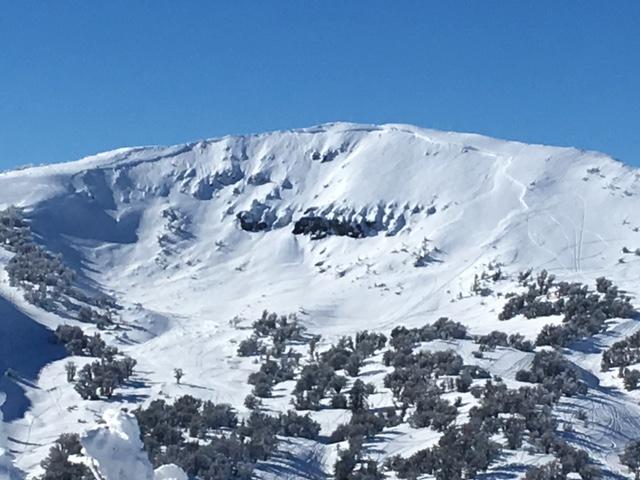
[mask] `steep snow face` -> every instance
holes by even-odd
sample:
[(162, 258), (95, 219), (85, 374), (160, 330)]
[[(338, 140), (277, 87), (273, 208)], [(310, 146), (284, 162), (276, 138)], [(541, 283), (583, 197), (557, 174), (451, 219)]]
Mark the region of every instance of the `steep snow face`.
[(133, 415), (117, 409), (110, 409), (103, 414), (103, 423), (85, 432), (80, 439), (83, 449), (83, 453), (90, 458), (89, 464), (91, 469), (97, 474), (97, 478), (108, 480), (154, 480), (154, 471), (144, 451), (137, 422)]
[[(403, 125), (371, 126), (336, 124), (309, 129), (243, 137), (229, 137), (182, 146), (120, 150), (73, 163), (8, 173), (0, 176), (0, 204), (17, 204), (29, 208), (34, 227), (51, 249), (63, 253), (68, 264), (84, 270), (88, 283), (127, 293), (128, 299), (156, 309), (191, 316), (208, 316), (213, 309), (223, 315), (249, 314), (267, 293), (271, 299), (263, 307), (308, 307), (290, 281), (312, 277), (311, 287), (325, 293), (321, 304), (344, 310), (355, 297), (352, 289), (384, 284), (389, 292), (405, 292), (418, 284), (423, 295), (391, 299), (377, 291), (368, 302), (355, 299), (364, 316), (380, 310), (379, 302), (397, 304), (389, 323), (449, 301), (444, 292), (467, 288), (476, 266), (492, 261), (563, 271), (575, 276), (616, 263), (622, 239), (634, 237), (639, 176), (630, 169), (601, 154), (499, 141), (478, 136), (437, 132)], [(300, 220), (310, 216), (330, 236), (319, 243)], [(410, 269), (425, 247), (429, 253), (430, 268)], [(160, 287), (169, 279), (172, 292)], [(365, 237), (356, 242), (344, 234)], [(309, 234), (291, 235), (295, 229)]]
[[(265, 309), (282, 313), (297, 312), (309, 330), (329, 341), (367, 328), (389, 332), (395, 325), (418, 326), (446, 315), (467, 325), (474, 335), (497, 329), (533, 338), (545, 322), (496, 319), (504, 298), (469, 296), (474, 276), (499, 263), (508, 276), (525, 269), (547, 269), (561, 279), (591, 283), (603, 274), (634, 295), (639, 294), (637, 270), (640, 257), (620, 254), (622, 247), (640, 248), (640, 173), (600, 153), (501, 141), (475, 135), (438, 132), (405, 125), (370, 126), (339, 123), (301, 130), (215, 139), (186, 145), (121, 149), (74, 162), (0, 174), (0, 209), (10, 205), (23, 206), (40, 241), (78, 271), (83, 287), (112, 292), (124, 307), (120, 312), (123, 329), (103, 334), (113, 344), (137, 360), (141, 380), (109, 402), (82, 402), (65, 379), (63, 361), (50, 362), (42, 371), (36, 385), (24, 387), (32, 406), (25, 416), (6, 426), (15, 442), (16, 464), (32, 474), (59, 432), (79, 432), (115, 402), (130, 407), (149, 399), (187, 394), (240, 406), (249, 389), (245, 381), (252, 367), (236, 359), (237, 342), (248, 334), (232, 325), (246, 326)], [(50, 327), (70, 321), (30, 309), (32, 318)], [(20, 304), (20, 295), (0, 273), (0, 293)], [(402, 436), (389, 452), (416, 451), (421, 445)], [(101, 456), (112, 437), (98, 431), (90, 445)], [(623, 445), (616, 443), (592, 454), (610, 463)], [(514, 376), (512, 356), (496, 361), (496, 374)], [(597, 355), (587, 351), (579, 360), (597, 371)], [(176, 385), (171, 375), (176, 366), (186, 372), (182, 385)], [(624, 402), (612, 407), (618, 417), (635, 409)], [(609, 424), (594, 407), (592, 423)]]

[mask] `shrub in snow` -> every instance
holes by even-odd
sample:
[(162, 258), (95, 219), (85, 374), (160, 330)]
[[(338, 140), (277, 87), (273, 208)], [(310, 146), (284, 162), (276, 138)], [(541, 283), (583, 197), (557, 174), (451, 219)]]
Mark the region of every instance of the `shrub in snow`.
[(67, 382), (71, 383), (75, 380), (75, 376), (77, 371), (77, 367), (75, 363), (70, 361), (65, 364), (65, 369)]
[[(538, 360), (529, 374), (536, 376), (541, 373), (550, 375), (552, 382), (518, 389), (509, 389), (502, 383), (486, 382), (484, 386), (477, 385), (471, 388), (479, 403), (468, 411), (469, 422), (461, 426), (451, 423), (443, 425), (444, 433), (436, 446), (422, 450), (407, 458), (394, 457), (387, 462), (387, 466), (396, 471), (401, 478), (416, 478), (427, 473), (441, 480), (453, 478), (473, 478), (479, 472), (485, 470), (500, 453), (500, 445), (494, 441), (501, 432), (508, 448), (519, 448), (525, 439), (539, 452), (554, 455), (558, 460), (560, 477), (544, 477), (548, 472), (546, 467), (531, 473), (531, 478), (565, 478), (570, 472), (576, 472), (584, 478), (596, 478), (598, 471), (590, 462), (587, 454), (570, 446), (555, 433), (557, 426), (550, 407), (558, 400), (565, 383), (566, 366), (554, 356)], [(437, 389), (420, 399), (422, 406), (416, 409), (412, 419), (415, 425), (427, 425), (435, 428), (432, 422), (440, 404), (439, 393)], [(447, 406), (443, 405), (445, 417), (447, 412)]]
[(261, 405), (261, 400), (255, 396), (251, 394), (250, 394), (245, 397), (244, 404), (245, 407), (251, 410), (253, 410), (260, 407)]
[(55, 335), (59, 343), (64, 345), (69, 354), (81, 356), (104, 357), (111, 357), (118, 353), (116, 348), (107, 346), (99, 333), (89, 336), (85, 335), (80, 327), (63, 324), (58, 326), (55, 331)]
[(502, 347), (511, 347), (519, 350), (528, 352), (533, 351), (534, 347), (533, 343), (525, 339), (525, 337), (520, 334), (514, 334), (507, 336), (507, 333), (495, 330), (487, 335), (476, 337), (475, 342), (481, 345), (480, 351), (492, 350), (499, 346)]
[(300, 416), (287, 415), (280, 418), (253, 411), (246, 420), (238, 425), (236, 415), (229, 405), (215, 404), (186, 395), (179, 398), (171, 405), (161, 400), (153, 400), (146, 409), (138, 409), (135, 413), (139, 423), (145, 449), (154, 466), (172, 463), (178, 465), (190, 476), (206, 480), (251, 479), (256, 461), (268, 459), (273, 453), (277, 445), (277, 434), (289, 433), (302, 436), (306, 435), (313, 436), (316, 426), (315, 422)]
[(343, 388), (346, 382), (343, 378), (336, 374), (333, 368), (326, 364), (322, 363), (320, 364), (312, 363), (304, 366), (294, 388), (294, 404), (296, 409), (319, 409), (321, 400), (330, 392), (337, 393)]
[(415, 410), (409, 419), (410, 425), (415, 428), (423, 428), (430, 427), (437, 431), (443, 431), (454, 422), (457, 416), (457, 408), (448, 401), (442, 398), (438, 395), (426, 395), (417, 401)]
[(566, 346), (570, 341), (599, 333), (604, 327), (606, 319), (617, 318), (631, 318), (636, 312), (630, 302), (630, 297), (621, 294), (611, 281), (603, 277), (596, 279), (596, 292), (590, 291), (587, 286), (579, 283), (555, 282), (554, 277), (543, 270), (533, 282), (523, 280), (528, 289), (524, 294), (511, 294), (499, 316), (500, 320), (507, 320), (521, 314), (528, 318), (556, 315), (563, 315), (562, 325), (548, 325), (543, 328), (535, 342), (539, 345)]
[(338, 454), (338, 458), (334, 465), (334, 474), (333, 478), (336, 480), (381, 480), (386, 477), (379, 471), (378, 464), (374, 461), (363, 457), (361, 441), (358, 439), (351, 439), (349, 443), (348, 449), (339, 449)]
[(508, 337), (506, 333), (499, 331), (495, 330), (490, 333), (486, 335), (482, 336), (476, 338), (476, 342), (486, 349), (494, 349), (499, 346), (505, 347), (509, 345), (508, 341)]
[(83, 399), (90, 400), (97, 400), (101, 397), (109, 399), (114, 393), (115, 388), (123, 384), (133, 374), (133, 370), (136, 364), (134, 359), (125, 356), (121, 359), (106, 358), (84, 365), (78, 372), (74, 387)]
[(634, 473), (636, 480), (640, 479), (640, 440), (636, 440), (627, 444), (622, 455), (620, 455), (620, 462), (627, 467), (628, 467), (631, 472)]
[(366, 384), (362, 381), (358, 379), (354, 383), (351, 388), (348, 395), (349, 401), (349, 408), (355, 413), (365, 411), (368, 407), (367, 400), (368, 396), (374, 392), (375, 388), (373, 384)]
[(45, 472), (40, 478), (40, 480), (57, 480), (61, 479), (78, 480), (91, 480), (93, 476), (87, 466), (80, 462), (74, 461), (69, 458), (81, 455), (82, 447), (78, 434), (62, 434), (50, 449), (47, 457), (40, 463)]
[(383, 414), (379, 413), (378, 414), (368, 411), (362, 411), (353, 414), (349, 422), (344, 424), (339, 425), (329, 438), (330, 443), (334, 443), (361, 438), (369, 438), (381, 432), (387, 424), (387, 420)]
[(400, 457), (393, 457), (387, 462), (388, 467), (396, 470), (401, 478), (409, 478), (413, 479), (425, 474), (433, 475), (438, 480), (446, 480), (464, 478), (474, 478), (478, 472), (486, 470), (499, 453), (499, 445), (489, 439), (487, 434), (471, 424), (466, 424), (459, 428), (448, 428), (433, 448), (424, 449), (405, 459)]
[(331, 401), (330, 404), (332, 408), (337, 409), (347, 409), (348, 401), (347, 403), (347, 398), (344, 394), (340, 393), (336, 393), (331, 397)]
[(317, 439), (320, 431), (320, 425), (310, 418), (309, 414), (302, 416), (293, 411), (289, 411), (286, 413), (280, 414), (278, 418), (278, 434), (291, 437), (300, 437), (313, 440)]
[(411, 349), (416, 342), (425, 342), (439, 339), (443, 340), (456, 339), (463, 339), (467, 337), (467, 331), (466, 327), (458, 322), (455, 322), (445, 317), (442, 317), (432, 324), (428, 324), (420, 328), (408, 329), (402, 326), (394, 328), (391, 333), (390, 345), (396, 350), (402, 350)]
[(179, 384), (180, 384), (182, 377), (183, 379), (184, 374), (183, 370), (180, 368), (174, 368), (174, 378), (176, 379), (176, 383)]
[(450, 376), (459, 375), (463, 367), (463, 361), (461, 357), (451, 350), (434, 352), (422, 351), (417, 353), (401, 354), (396, 354), (391, 360), (394, 370), (384, 377), (384, 386), (392, 390), (393, 394), (401, 401), (414, 405), (419, 398), (435, 386), (435, 379), (442, 376)]
[(534, 346), (533, 342), (525, 339), (523, 335), (517, 333), (509, 335), (508, 339), (508, 343), (511, 347), (521, 351), (527, 352), (531, 352), (534, 350)]
[(587, 385), (579, 379), (577, 372), (574, 366), (557, 351), (542, 351), (536, 353), (530, 370), (519, 370), (516, 375), (516, 380), (526, 382), (543, 384), (547, 390), (558, 396), (565, 395), (570, 396), (578, 394), (585, 394), (587, 391)]
[(334, 345), (320, 354), (319, 361), (328, 365), (335, 370), (345, 370), (348, 375), (354, 377), (358, 376), (360, 369), (364, 362), (364, 360), (372, 355), (378, 350), (384, 347), (386, 343), (386, 336), (366, 331), (362, 331), (355, 334), (355, 340), (351, 337), (343, 337)]
[(626, 390), (633, 390), (637, 389), (640, 382), (640, 371), (633, 369), (623, 369), (623, 378), (624, 386)]
[(254, 336), (249, 337), (249, 338), (242, 340), (239, 344), (237, 351), (238, 355), (244, 357), (252, 356), (256, 356), (265, 353), (265, 350), (260, 341)]
[(603, 371), (615, 367), (625, 367), (636, 363), (640, 363), (640, 330), (622, 340), (615, 343), (603, 353), (601, 366)]

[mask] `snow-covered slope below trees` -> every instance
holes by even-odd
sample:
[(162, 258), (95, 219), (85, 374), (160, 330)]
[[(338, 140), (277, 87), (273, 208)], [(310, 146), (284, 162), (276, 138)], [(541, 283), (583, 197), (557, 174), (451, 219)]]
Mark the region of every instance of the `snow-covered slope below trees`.
[[(136, 379), (109, 400), (83, 401), (65, 379), (64, 360), (48, 356), (41, 372), (24, 373), (19, 385), (30, 402), (5, 427), (16, 466), (33, 475), (53, 442), (61, 432), (79, 432), (114, 404), (131, 408), (157, 398), (172, 399), (184, 394), (231, 404), (244, 413), (243, 399), (251, 390), (245, 379), (259, 367), (236, 355), (238, 342), (248, 336), (246, 329), (265, 309), (283, 314), (296, 313), (309, 332), (321, 335), (324, 346), (365, 329), (387, 333), (398, 325), (418, 327), (445, 316), (464, 324), (474, 336), (497, 329), (534, 339), (543, 326), (555, 320), (546, 318), (497, 320), (508, 292), (517, 290), (517, 273), (528, 269), (551, 272), (560, 280), (594, 284), (595, 278), (605, 276), (637, 300), (640, 257), (621, 250), (640, 247), (640, 172), (599, 153), (502, 141), (476, 135), (433, 131), (406, 125), (375, 126), (337, 123), (305, 129), (248, 136), (227, 137), (178, 146), (126, 148), (77, 161), (0, 174), (0, 208), (22, 207), (38, 244), (61, 256), (65, 264), (77, 272), (77, 285), (88, 294), (109, 293), (123, 306), (116, 314), (119, 327), (102, 332), (107, 342), (138, 361)], [(570, 418), (579, 408), (588, 411), (590, 425), (583, 434), (594, 437), (588, 453), (609, 472), (628, 475), (616, 457), (636, 434), (638, 392), (624, 392), (614, 372), (599, 372), (602, 349), (638, 329), (635, 319), (617, 322), (611, 330), (564, 352), (591, 377), (596, 394), (563, 403), (561, 414)], [(81, 325), (90, 334), (97, 327), (79, 323), (73, 314), (50, 313), (26, 303), (2, 270), (0, 303), (11, 302), (16, 315), (4, 308), (2, 322), (35, 321), (52, 329), (61, 324)], [(381, 443), (379, 458), (421, 450), (430, 435), (415, 430)], [(516, 352), (506, 351), (491, 364), (491, 372), (510, 379), (528, 360)], [(483, 296), (474, 294), (474, 279), (498, 265), (505, 277)], [(20, 372), (21, 352), (3, 352), (0, 364)], [(330, 472), (336, 449), (326, 447), (319, 471)], [(181, 368), (185, 375), (179, 386), (173, 378), (173, 368)], [(473, 361), (470, 348), (457, 346), (465, 360)], [(336, 419), (327, 415), (320, 423), (335, 427)], [(291, 452), (308, 452), (305, 446), (296, 442)], [(519, 460), (525, 464), (536, 463), (524, 452)], [(0, 249), (3, 266), (12, 255)], [(79, 357), (73, 360), (81, 367), (88, 359)], [(289, 478), (304, 478), (293, 468)], [(289, 409), (285, 401), (273, 408)]]
[[(0, 478), (11, 480), (16, 480), (20, 478), (20, 474), (13, 465), (12, 457), (7, 451), (7, 436), (5, 432), (5, 426), (2, 422), (3, 418), (2, 412), (0, 410)], [(0, 407), (4, 402), (6, 397), (4, 393), (0, 393)]]

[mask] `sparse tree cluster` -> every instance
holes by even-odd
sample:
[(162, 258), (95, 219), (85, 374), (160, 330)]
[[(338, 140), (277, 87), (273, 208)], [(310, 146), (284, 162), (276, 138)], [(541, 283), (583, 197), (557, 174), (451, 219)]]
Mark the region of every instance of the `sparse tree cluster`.
[[(384, 386), (392, 391), (395, 397), (405, 405), (414, 405), (425, 395), (429, 395), (432, 390), (441, 390), (441, 387), (437, 385), (436, 380), (444, 376), (456, 376), (461, 373), (463, 366), (463, 361), (461, 357), (451, 350), (430, 352), (426, 351), (412, 352), (408, 353), (395, 351), (393, 355), (385, 355), (384, 361), (387, 366), (393, 366), (394, 370), (385, 377)], [(470, 374), (476, 370), (466, 372)]]
[(74, 362), (66, 362), (65, 367), (67, 381), (74, 384), (74, 388), (83, 399), (89, 400), (108, 399), (112, 397), (116, 388), (124, 383), (132, 376), (137, 363), (135, 359), (120, 353), (117, 348), (107, 345), (98, 332), (88, 337), (79, 327), (67, 325), (61, 325), (56, 328), (55, 334), (57, 341), (63, 344), (70, 355), (96, 357), (100, 359), (86, 364), (80, 370)]
[(501, 269), (502, 265), (499, 263), (489, 263), (487, 266), (487, 270), (485, 270), (479, 275), (474, 275), (474, 280), (470, 290), (473, 294), (485, 297), (490, 295), (493, 293), (492, 284), (494, 284), (505, 278), (505, 276)]
[(342, 395), (342, 390), (346, 385), (347, 381), (345, 377), (338, 375), (332, 367), (324, 363), (310, 363), (303, 367), (298, 379), (294, 388), (294, 405), (297, 410), (317, 410), (321, 408), (321, 402), (328, 394), (334, 397)]
[[(553, 454), (558, 460), (559, 470), (563, 476), (557, 477), (534, 476), (547, 474), (546, 467), (540, 472), (531, 472), (529, 479), (565, 478), (569, 472), (578, 472), (584, 480), (597, 478), (598, 471), (590, 462), (587, 454), (570, 446), (556, 434), (556, 422), (551, 412), (551, 408), (557, 398), (554, 392), (547, 390), (546, 386), (524, 387), (516, 390), (507, 388), (504, 384), (489, 382), (473, 391), (481, 403), (469, 411), (469, 422), (461, 426), (452, 425), (446, 429), (438, 444), (434, 447), (423, 450), (406, 459), (398, 457), (392, 458), (387, 464), (403, 478), (414, 479), (423, 474), (429, 474), (440, 480), (472, 478), (479, 472), (485, 470), (500, 453), (502, 448), (516, 449), (521, 448), (525, 439), (541, 453)], [(505, 439), (504, 447), (492, 440), (492, 436), (501, 433)]]
[(637, 389), (640, 384), (640, 371), (635, 369), (621, 368), (620, 371), (621, 377), (623, 378), (624, 388), (627, 390), (633, 390)]
[(253, 334), (247, 339), (240, 342), (238, 349), (238, 355), (243, 356), (252, 356), (266, 354), (276, 357), (281, 356), (285, 351), (287, 344), (297, 344), (306, 343), (310, 340), (305, 335), (305, 327), (299, 323), (298, 319), (294, 314), (287, 316), (278, 316), (277, 314), (264, 311), (261, 318), (253, 323)]
[(76, 463), (69, 460), (69, 456), (81, 454), (82, 447), (77, 434), (62, 434), (50, 449), (47, 457), (40, 463), (45, 473), (38, 478), (38, 480), (94, 480), (93, 475), (87, 467), (80, 463)]
[(111, 357), (119, 353), (115, 347), (107, 346), (99, 333), (89, 336), (84, 333), (80, 327), (67, 325), (66, 324), (57, 326), (55, 331), (55, 335), (58, 342), (62, 344), (70, 355), (98, 357)]
[(291, 437), (299, 437), (313, 440), (317, 440), (320, 430), (320, 425), (312, 419), (308, 414), (304, 415), (300, 415), (293, 411), (289, 411), (281, 414), (277, 417), (278, 430), (277, 431), (279, 435)]
[(495, 330), (486, 335), (476, 337), (475, 341), (480, 345), (480, 351), (494, 350), (497, 347), (508, 347), (527, 352), (531, 352), (534, 350), (534, 346), (533, 342), (526, 340), (524, 336), (520, 334), (514, 334), (508, 335), (503, 332)]
[(370, 438), (383, 431), (386, 426), (394, 425), (393, 416), (391, 421), (383, 412), (375, 413), (365, 410), (352, 414), (348, 423), (340, 424), (332, 433), (329, 438), (330, 443), (342, 442), (346, 440), (352, 441), (360, 439)]
[(343, 337), (334, 345), (327, 350), (320, 354), (320, 362), (325, 363), (335, 370), (344, 370), (350, 377), (357, 377), (365, 359), (371, 356), (378, 350), (384, 347), (387, 340), (385, 335), (364, 331), (356, 334), (355, 341), (350, 337)]
[(263, 398), (267, 398), (271, 396), (272, 387), (277, 383), (293, 379), (295, 375), (295, 371), (299, 364), (300, 354), (290, 351), (276, 360), (267, 359), (261, 366), (259, 371), (251, 374), (248, 379), (248, 383), (254, 386), (253, 394), (257, 397)]
[(338, 458), (334, 466), (334, 480), (381, 480), (385, 477), (380, 471), (377, 463), (374, 461), (365, 457), (363, 453), (362, 442), (362, 438), (354, 438), (349, 440), (349, 445), (347, 449), (340, 449), (338, 453)]
[[(144, 447), (155, 467), (168, 463), (175, 463), (185, 470), (188, 475), (208, 480), (238, 479), (249, 480), (256, 461), (263, 458), (266, 450), (271, 452), (275, 444), (274, 434), (270, 432), (255, 441), (251, 452), (247, 441), (239, 436), (237, 415), (229, 405), (204, 402), (188, 395), (179, 398), (171, 405), (162, 400), (153, 400), (146, 409), (139, 408), (135, 412), (140, 428)], [(254, 428), (260, 420), (254, 417), (248, 421)], [(189, 436), (201, 440), (197, 442), (190, 441)]]
[(389, 344), (397, 351), (410, 351), (417, 343), (431, 341), (439, 339), (443, 340), (458, 339), (463, 339), (467, 337), (467, 330), (465, 326), (458, 322), (453, 321), (445, 317), (442, 317), (432, 324), (428, 324), (420, 328), (415, 328), (409, 329), (403, 326), (396, 327), (392, 330)]
[(536, 341), (537, 345), (565, 346), (573, 340), (593, 335), (603, 330), (606, 320), (613, 318), (631, 318), (636, 312), (630, 302), (630, 297), (621, 294), (611, 281), (603, 277), (596, 279), (596, 292), (592, 291), (585, 285), (579, 283), (555, 282), (555, 278), (544, 270), (533, 280), (530, 275), (522, 275), (522, 282), (527, 288), (527, 292), (520, 294), (510, 294), (508, 300), (499, 316), (500, 320), (507, 320), (521, 314), (528, 318), (542, 317), (553, 315), (563, 315), (563, 322), (559, 325), (546, 325), (540, 332)]
[(113, 395), (116, 388), (126, 382), (132, 375), (137, 362), (130, 357), (125, 356), (120, 359), (108, 358), (104, 357), (100, 360), (84, 365), (77, 373), (75, 380), (74, 388), (83, 399), (88, 400), (97, 400), (101, 398), (110, 399)]
[(415, 479), (426, 474), (432, 475), (438, 480), (447, 480), (467, 478), (474, 478), (478, 472), (486, 470), (490, 464), (498, 455), (500, 451), (499, 445), (491, 441), (488, 434), (470, 423), (460, 427), (448, 428), (434, 447), (421, 450), (408, 458), (394, 457), (387, 462), (387, 466), (396, 471), (401, 478)]
[(622, 340), (615, 343), (603, 353), (601, 364), (603, 371), (617, 367), (624, 367), (638, 363), (640, 363), (640, 330)]
[[(28, 302), (46, 310), (55, 311), (62, 309), (76, 312), (80, 321), (91, 321), (102, 326), (112, 323), (111, 311), (120, 308), (112, 297), (105, 295), (89, 297), (73, 286), (76, 276), (74, 271), (65, 265), (61, 255), (54, 255), (35, 242), (30, 227), (21, 210), (13, 207), (0, 212), (0, 245), (14, 254), (5, 267), (12, 286), (20, 287), (24, 292), (24, 297)], [(89, 307), (93, 306), (106, 310), (106, 314)], [(71, 301), (73, 300), (90, 306), (80, 305)]]
[(186, 395), (179, 398), (171, 405), (162, 400), (155, 400), (145, 409), (141, 408), (135, 411), (141, 431), (144, 446), (154, 466), (172, 463), (179, 465), (191, 477), (206, 480), (249, 480), (257, 462), (266, 460), (275, 453), (278, 444), (277, 435), (317, 439), (321, 427), (307, 415), (302, 416), (290, 411), (275, 417), (254, 410), (245, 421), (239, 422), (236, 414), (230, 405), (213, 403)]
[[(464, 365), (461, 358), (453, 351), (426, 352), (413, 350), (420, 340), (416, 334), (398, 326), (391, 335), (392, 349), (384, 353), (385, 364), (395, 368), (385, 379), (385, 385), (403, 405), (403, 413), (410, 406), (415, 407), (407, 420), (415, 428), (427, 427), (444, 432), (436, 446), (420, 451), (408, 458), (394, 457), (387, 462), (387, 467), (397, 471), (401, 478), (415, 479), (426, 474), (442, 480), (472, 478), (479, 472), (487, 469), (503, 448), (518, 449), (526, 442), (542, 453), (554, 454), (564, 479), (569, 472), (577, 472), (585, 479), (595, 478), (597, 470), (589, 461), (587, 454), (570, 446), (556, 434), (557, 425), (551, 409), (561, 396), (586, 393), (586, 385), (580, 379), (573, 365), (556, 351), (537, 352), (530, 370), (518, 372), (517, 379), (538, 384), (534, 387), (510, 389), (500, 381), (474, 385), (474, 378), (488, 378), (489, 374), (480, 367)], [(487, 349), (503, 346), (529, 351), (535, 348), (519, 334), (508, 336), (502, 332), (496, 331), (475, 340)], [(455, 389), (461, 392), (470, 391), (480, 402), (469, 410), (469, 421), (463, 425), (456, 424), (458, 403), (452, 404), (441, 397), (442, 393)], [(548, 292), (552, 287), (552, 280), (543, 275), (537, 279), (534, 288), (539, 292)], [(504, 437), (504, 444), (495, 443), (496, 434)]]
[(442, 398), (439, 390), (432, 389), (432, 390), (417, 400), (414, 413), (409, 417), (409, 424), (415, 428), (425, 428), (429, 427), (434, 430), (443, 432), (455, 421), (459, 410), (447, 400)]
[(620, 462), (628, 468), (634, 475), (636, 480), (640, 480), (640, 440), (636, 440), (630, 442), (626, 445), (623, 453), (620, 457)]
[[(379, 465), (364, 455), (362, 441), (404, 421), (414, 428), (430, 428), (443, 433), (437, 445), (420, 451), (406, 459), (396, 457), (387, 462), (387, 467), (396, 470), (401, 478), (414, 478), (427, 474), (441, 480), (471, 478), (488, 468), (504, 448), (515, 450), (526, 444), (540, 452), (554, 455), (556, 460), (547, 466), (532, 469), (526, 476), (531, 479), (557, 478), (549, 475), (558, 472), (564, 479), (569, 472), (578, 472), (585, 480), (595, 478), (597, 472), (585, 453), (570, 446), (555, 433), (558, 426), (550, 410), (561, 396), (585, 393), (586, 387), (571, 364), (557, 351), (537, 351), (530, 369), (518, 372), (517, 379), (537, 385), (510, 390), (502, 383), (489, 380), (482, 385), (476, 379), (488, 379), (490, 374), (479, 366), (465, 365), (461, 357), (452, 350), (431, 351), (415, 349), (422, 343), (437, 339), (468, 339), (466, 328), (443, 317), (434, 324), (415, 329), (397, 327), (391, 334), (390, 348), (383, 356), (384, 363), (394, 369), (383, 380), (401, 406), (370, 411), (368, 399), (375, 387), (357, 378), (352, 383), (338, 372), (343, 370), (352, 377), (359, 375), (349, 365), (357, 356), (358, 364), (386, 346), (386, 336), (362, 331), (353, 338), (345, 337), (321, 353), (316, 350), (317, 338), (306, 335), (290, 318), (266, 314), (254, 324), (253, 339), (265, 349), (261, 369), (248, 377), (255, 390), (247, 406), (253, 410), (241, 424), (230, 407), (183, 396), (170, 406), (161, 400), (153, 401), (148, 408), (137, 412), (145, 446), (154, 464), (177, 463), (191, 476), (205, 480), (228, 478), (250, 479), (257, 461), (268, 459), (277, 449), (277, 436), (301, 437), (313, 440), (319, 439), (320, 426), (309, 416), (291, 411), (274, 416), (259, 411), (259, 397), (268, 397), (274, 385), (284, 381), (297, 380), (293, 391), (295, 408), (302, 410), (315, 410), (329, 406), (351, 410), (350, 421), (338, 426), (328, 439), (329, 443), (349, 441), (349, 448), (340, 450), (334, 469), (334, 477), (349, 480), (376, 480), (384, 478)], [(510, 336), (496, 331), (475, 339), (483, 348), (510, 347), (531, 351), (534, 347), (518, 334)], [(455, 391), (472, 393), (480, 403), (469, 410), (467, 423), (461, 425), (457, 422), (460, 399), (453, 404), (442, 397), (443, 392)], [(88, 352), (88, 340), (73, 330), (63, 329), (60, 338), (80, 352)], [(301, 355), (288, 348), (293, 344), (313, 343), (309, 362), (301, 365)], [(80, 380), (90, 365), (73, 374)], [(96, 396), (107, 394), (98, 386)]]
[[(318, 354), (317, 347), (319, 337), (305, 334), (305, 329), (297, 320), (295, 316), (279, 316), (272, 313), (264, 312), (261, 318), (253, 324), (254, 334), (239, 345), (238, 353), (242, 356), (259, 354), (267, 354), (259, 370), (248, 377), (248, 383), (254, 386), (251, 398), (246, 399), (253, 409), (259, 405), (258, 398), (269, 398), (275, 385), (281, 382), (297, 378), (294, 390), (294, 407), (299, 410), (317, 410), (321, 408), (323, 399), (330, 397), (329, 405), (334, 408), (345, 408), (349, 400), (342, 392), (347, 383), (347, 377), (337, 374), (336, 370), (343, 370), (350, 376), (357, 376), (364, 360), (385, 346), (387, 339), (385, 335), (366, 331), (359, 332), (353, 337), (344, 337), (324, 352)], [(301, 355), (288, 347), (299, 344), (309, 344), (310, 362), (300, 368)]]
[(552, 351), (541, 351), (536, 353), (530, 370), (521, 370), (517, 372), (516, 377), (518, 381), (541, 384), (558, 398), (562, 395), (570, 396), (587, 393), (587, 385), (581, 380), (574, 366), (563, 355), (553, 349)]

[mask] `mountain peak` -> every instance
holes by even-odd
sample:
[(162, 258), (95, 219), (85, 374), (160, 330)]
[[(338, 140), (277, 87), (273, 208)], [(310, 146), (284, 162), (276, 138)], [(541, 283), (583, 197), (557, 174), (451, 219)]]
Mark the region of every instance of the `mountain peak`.
[[(185, 394), (231, 404), (246, 415), (247, 375), (258, 368), (251, 358), (238, 359), (237, 352), (253, 322), (264, 310), (296, 315), (310, 333), (321, 335), (323, 352), (342, 337), (364, 330), (388, 333), (399, 325), (420, 328), (446, 316), (466, 326), (469, 338), (442, 337), (432, 348), (456, 348), (469, 368), (473, 364), (516, 383), (514, 366), (529, 367), (534, 354), (507, 347), (477, 358), (473, 341), (496, 330), (522, 335), (532, 345), (545, 324), (560, 325), (557, 315), (540, 322), (522, 317), (497, 319), (508, 299), (522, 291), (521, 273), (529, 270), (549, 272), (561, 281), (591, 284), (605, 273), (623, 290), (637, 295), (635, 251), (638, 246), (640, 177), (634, 170), (598, 153), (498, 140), (478, 135), (435, 131), (401, 124), (371, 125), (332, 123), (303, 129), (217, 138), (180, 145), (125, 148), (58, 165), (49, 165), (0, 175), (0, 210), (14, 205), (22, 208), (19, 221), (7, 213), (0, 225), (8, 251), (0, 248), (0, 294), (26, 312), (24, 317), (9, 311), (13, 321), (31, 320), (53, 328), (70, 322), (92, 334), (98, 330), (107, 343), (136, 359), (143, 375), (120, 389), (113, 402), (133, 408), (140, 399), (175, 398)], [(33, 471), (46, 454), (53, 433), (77, 427), (112, 405), (108, 401), (79, 400), (73, 384), (65, 382), (64, 363), (51, 355), (40, 377), (28, 379), (39, 387), (25, 392), (34, 412), (24, 417), (28, 403), (15, 396), (7, 401), (15, 413), (24, 410), (8, 427), (9, 438), (19, 439), (17, 466)], [(36, 255), (41, 269), (64, 273), (63, 297), (50, 299), (50, 274), (26, 275), (24, 256)], [(369, 380), (376, 383), (376, 403), (392, 407), (393, 394), (382, 382), (386, 369), (379, 357), (373, 360)], [(405, 421), (396, 440), (385, 440), (385, 456), (411, 445), (410, 451), (420, 448)], [(613, 381), (592, 366), (599, 365), (599, 350), (584, 349), (572, 357), (591, 376)], [(312, 414), (330, 435), (340, 411), (328, 407)], [(269, 398), (269, 409), (286, 409), (291, 396), (288, 390), (283, 399)], [(635, 406), (618, 401), (608, 404), (616, 416)], [(15, 281), (16, 274), (45, 282), (43, 287)], [(614, 456), (614, 447), (591, 453), (604, 461)], [(183, 368), (187, 382), (176, 384), (170, 372)], [(20, 356), (14, 353), (5, 362), (11, 367)], [(635, 423), (617, 429), (625, 436)], [(620, 322), (621, 332), (634, 325)], [(616, 331), (602, 343), (620, 337)], [(440, 319), (438, 325), (456, 326)], [(28, 245), (16, 260), (21, 245)], [(95, 316), (100, 323), (86, 323)]]

